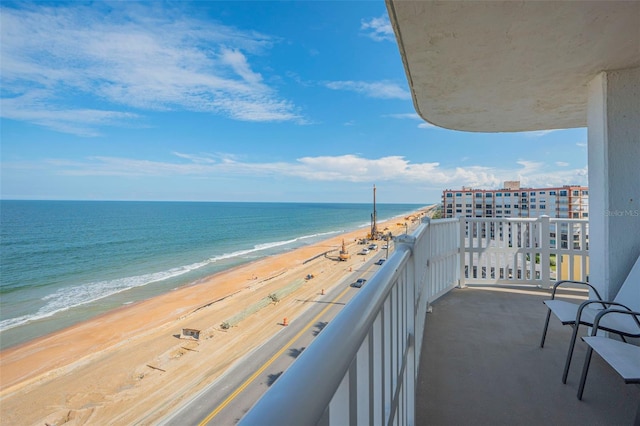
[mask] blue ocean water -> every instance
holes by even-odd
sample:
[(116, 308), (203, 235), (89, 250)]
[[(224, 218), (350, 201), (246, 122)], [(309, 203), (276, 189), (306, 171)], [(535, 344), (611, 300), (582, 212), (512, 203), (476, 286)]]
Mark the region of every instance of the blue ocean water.
[[(111, 202), (73, 201), (19, 201), (1, 200), (0, 205), (0, 345), (3, 349), (87, 319), (120, 306), (167, 292), (177, 287), (193, 283), (214, 273), (266, 256), (286, 251), (327, 238), (342, 231), (369, 226), (372, 208), (371, 204), (253, 203), (214, 202)], [(423, 206), (408, 204), (378, 204), (377, 210), (379, 220), (401, 216)]]

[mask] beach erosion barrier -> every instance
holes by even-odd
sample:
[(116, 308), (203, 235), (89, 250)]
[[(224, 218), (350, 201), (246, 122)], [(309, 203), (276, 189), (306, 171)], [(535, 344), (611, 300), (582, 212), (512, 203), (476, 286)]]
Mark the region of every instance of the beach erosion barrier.
[(235, 326), (249, 316), (264, 308), (272, 303), (276, 303), (278, 302), (305, 284), (306, 280), (302, 278), (298, 278), (286, 286), (270, 294), (227, 320), (221, 323), (220, 327), (225, 330)]

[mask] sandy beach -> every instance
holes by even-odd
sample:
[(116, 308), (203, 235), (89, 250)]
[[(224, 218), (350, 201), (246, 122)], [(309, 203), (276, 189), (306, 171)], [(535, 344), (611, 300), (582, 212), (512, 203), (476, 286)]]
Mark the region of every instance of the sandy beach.
[[(197, 283), (154, 298), (124, 307), (63, 330), (4, 351), (0, 353), (0, 412), (3, 425), (152, 424), (221, 375), (246, 353), (259, 346), (279, 330), (284, 316), (293, 321), (319, 297), (322, 289), (329, 290), (363, 263), (363, 257), (355, 255), (362, 246), (357, 246), (357, 239), (365, 237), (369, 229), (359, 229), (283, 254), (262, 259), (212, 276)], [(220, 325), (240, 312), (281, 289), (301, 280), (310, 273), (315, 277), (299, 286), (293, 293), (247, 317), (229, 329), (223, 329)], [(395, 235), (405, 232), (396, 219), (378, 225), (380, 230), (386, 228)], [(182, 328), (200, 329), (200, 340), (179, 339)], [(342, 262), (330, 259), (336, 256), (344, 238), (351, 258)], [(413, 214), (408, 221), (412, 227), (417, 226), (421, 217), (429, 214), (429, 208)]]

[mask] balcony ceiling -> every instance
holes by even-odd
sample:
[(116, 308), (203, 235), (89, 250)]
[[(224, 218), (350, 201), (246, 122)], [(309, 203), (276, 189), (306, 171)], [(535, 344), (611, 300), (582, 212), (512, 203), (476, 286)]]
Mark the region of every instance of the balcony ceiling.
[(586, 126), (587, 84), (599, 71), (640, 67), (640, 1), (422, 1), (386, 0), (390, 18), (400, 49), (416, 110), (426, 121), (441, 127), (460, 130), (489, 132), (522, 131)]

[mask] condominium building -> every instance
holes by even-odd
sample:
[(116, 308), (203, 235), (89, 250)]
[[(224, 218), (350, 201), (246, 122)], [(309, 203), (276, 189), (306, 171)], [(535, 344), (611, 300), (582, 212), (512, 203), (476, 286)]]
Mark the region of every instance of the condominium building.
[(520, 188), (520, 181), (505, 181), (504, 188), (495, 190), (475, 189), (464, 187), (460, 190), (445, 189), (442, 195), (443, 217), (447, 218), (458, 217), (485, 217), (489, 218), (516, 217), (538, 217), (544, 215), (560, 218), (588, 218), (588, 187), (568, 185), (560, 187), (538, 188)]

